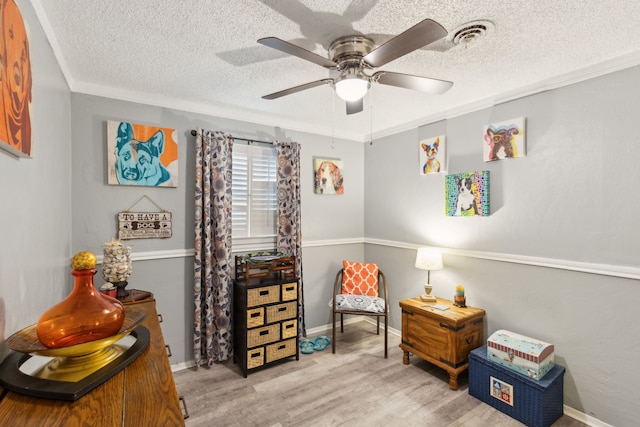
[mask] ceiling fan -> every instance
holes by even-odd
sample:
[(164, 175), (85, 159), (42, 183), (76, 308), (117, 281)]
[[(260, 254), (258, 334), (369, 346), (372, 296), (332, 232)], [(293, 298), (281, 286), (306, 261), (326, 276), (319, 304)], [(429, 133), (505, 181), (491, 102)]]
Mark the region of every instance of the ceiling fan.
[(415, 50), (441, 39), (447, 35), (447, 31), (438, 23), (430, 19), (426, 19), (377, 47), (370, 38), (360, 35), (347, 36), (336, 39), (329, 45), (329, 59), (296, 45), (275, 37), (259, 38), (258, 43), (301, 58), (339, 73), (338, 77), (321, 79), (263, 96), (262, 98), (271, 100), (326, 84), (333, 86), (337, 94), (346, 101), (346, 111), (348, 115), (363, 111), (363, 98), (372, 83), (376, 83), (437, 94), (445, 93), (454, 83), (448, 81), (400, 73), (380, 71), (368, 75), (366, 71), (380, 67)]

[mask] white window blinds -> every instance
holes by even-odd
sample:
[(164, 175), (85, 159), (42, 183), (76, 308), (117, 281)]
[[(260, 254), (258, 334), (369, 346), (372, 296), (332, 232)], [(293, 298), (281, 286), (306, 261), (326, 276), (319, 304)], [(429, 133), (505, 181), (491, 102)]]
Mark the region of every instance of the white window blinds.
[(276, 188), (276, 156), (275, 149), (270, 146), (256, 145), (234, 144), (233, 149), (232, 192), (232, 233), (235, 246), (239, 246), (240, 242), (252, 239), (255, 243), (268, 241), (272, 243), (276, 232), (275, 226), (276, 222), (277, 199)]

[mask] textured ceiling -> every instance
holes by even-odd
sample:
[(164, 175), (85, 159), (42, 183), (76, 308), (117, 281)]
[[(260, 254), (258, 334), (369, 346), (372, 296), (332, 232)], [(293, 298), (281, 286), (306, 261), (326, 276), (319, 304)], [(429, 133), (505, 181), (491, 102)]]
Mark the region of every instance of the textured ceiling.
[[(231, 0), (31, 0), (36, 12), (73, 91), (157, 105), (363, 141), (476, 109), (516, 97), (635, 65), (640, 64), (640, 3), (636, 0), (534, 0), (430, 0)], [(379, 69), (453, 81), (455, 86), (444, 95), (432, 95), (395, 87), (375, 85), (365, 99), (363, 113), (346, 116), (344, 104), (327, 84), (274, 100), (263, 100), (260, 96), (329, 76), (329, 71), (317, 65), (258, 44), (257, 39), (272, 35), (326, 56), (329, 42), (343, 35), (365, 34), (379, 45), (426, 18), (439, 22), (450, 33), (445, 39), (393, 61)], [(483, 21), (489, 26), (486, 35), (467, 44), (454, 45), (451, 39), (456, 30), (473, 21)]]

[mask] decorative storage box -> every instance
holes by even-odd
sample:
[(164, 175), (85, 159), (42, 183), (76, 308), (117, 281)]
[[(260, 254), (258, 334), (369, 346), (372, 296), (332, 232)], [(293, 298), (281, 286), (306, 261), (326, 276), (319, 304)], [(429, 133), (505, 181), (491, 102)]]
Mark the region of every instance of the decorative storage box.
[(554, 345), (535, 339), (504, 330), (498, 330), (491, 335), (487, 341), (488, 352), (487, 358), (499, 364), (526, 375), (535, 380), (539, 380), (554, 367)]
[(487, 346), (483, 346), (469, 352), (469, 394), (523, 423), (530, 427), (548, 427), (563, 415), (563, 385), (564, 367), (556, 365), (540, 380), (534, 380), (524, 375), (490, 361), (487, 357)]

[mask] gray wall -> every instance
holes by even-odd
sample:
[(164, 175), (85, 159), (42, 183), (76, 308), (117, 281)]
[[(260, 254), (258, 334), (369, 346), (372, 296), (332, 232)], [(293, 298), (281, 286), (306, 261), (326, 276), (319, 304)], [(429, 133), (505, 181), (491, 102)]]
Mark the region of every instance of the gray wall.
[[(637, 425), (640, 403), (637, 391), (640, 375), (635, 365), (640, 346), (640, 332), (633, 315), (640, 303), (639, 271), (640, 235), (635, 208), (640, 208), (636, 186), (640, 179), (638, 164), (640, 147), (634, 134), (640, 111), (640, 68), (634, 68), (518, 100), (381, 139), (365, 149), (365, 232), (366, 238), (365, 259), (379, 262), (391, 283), (392, 327), (400, 328), (399, 300), (419, 295), (426, 273), (414, 268), (415, 247), (424, 245), (444, 248), (444, 269), (430, 274), (435, 295), (452, 298), (456, 283), (465, 285), (468, 304), (486, 309), (485, 337), (502, 328), (554, 343), (557, 362), (567, 369), (564, 382), (565, 404), (614, 426)], [(450, 173), (490, 170), (491, 213), (490, 217), (445, 217), (444, 212), (444, 175), (419, 176), (418, 139), (446, 134)], [(488, 163), (482, 161), (482, 131), (485, 124), (526, 116), (527, 157)]]
[[(149, 290), (154, 293), (159, 311), (163, 316), (163, 334), (172, 351), (171, 363), (175, 365), (192, 361), (193, 289), (193, 245), (195, 139), (190, 132), (197, 127), (228, 132), (233, 136), (266, 140), (296, 141), (301, 144), (302, 178), (303, 255), (305, 294), (307, 298), (306, 327), (311, 328), (326, 324), (329, 319), (327, 303), (330, 299), (330, 287), (326, 283), (327, 272), (337, 270), (342, 257), (363, 260), (364, 148), (362, 143), (343, 140), (332, 142), (331, 138), (199, 114), (87, 95), (73, 94), (71, 98), (73, 123), (72, 127), (73, 153), (73, 252), (88, 250), (101, 256), (103, 243), (117, 236), (117, 213), (128, 209), (141, 197), (146, 195), (173, 215), (173, 236), (168, 239), (140, 239), (124, 241), (132, 247), (133, 269), (128, 288)], [(108, 185), (106, 171), (106, 124), (108, 120), (127, 121), (155, 126), (169, 127), (177, 130), (179, 150), (179, 184), (177, 188), (158, 188)], [(345, 194), (340, 196), (322, 196), (313, 194), (313, 156), (340, 158), (344, 163)], [(150, 211), (159, 210), (150, 202), (144, 199), (131, 210)], [(105, 281), (97, 273), (95, 283), (99, 286)]]
[(71, 162), (70, 93), (59, 67), (29, 1), (16, 1), (27, 27), (33, 81), (31, 113), (33, 149), (31, 159), (16, 158), (0, 150), (0, 284), (0, 361), (8, 353), (2, 341), (17, 331), (36, 322), (42, 312), (65, 297), (71, 289), (71, 280), (69, 264), (71, 241)]
[[(34, 159), (17, 159), (0, 151), (1, 200), (0, 217), (0, 341), (36, 320), (43, 311), (66, 296), (70, 290), (69, 257), (80, 249), (101, 253), (101, 244), (115, 236), (116, 215), (145, 194), (174, 215), (172, 239), (130, 240), (135, 258), (130, 287), (153, 291), (164, 319), (163, 332), (173, 351), (173, 365), (191, 361), (192, 289), (192, 209), (194, 148), (190, 130), (199, 127), (226, 131), (240, 137), (297, 141), (303, 145), (303, 251), (307, 329), (329, 323), (328, 301), (333, 277), (343, 258), (379, 261), (391, 284), (392, 328), (400, 329), (399, 300), (418, 295), (426, 277), (413, 267), (416, 246), (431, 245), (445, 248), (445, 269), (431, 274), (436, 294), (448, 297), (458, 283), (466, 285), (469, 303), (487, 310), (486, 335), (502, 327), (555, 343), (557, 361), (565, 367), (565, 404), (615, 426), (632, 426), (640, 408), (636, 386), (640, 379), (635, 367), (640, 333), (631, 316), (640, 301), (637, 254), (640, 241), (635, 221), (638, 146), (634, 131), (638, 115), (639, 73), (638, 67), (377, 140), (372, 146), (338, 139), (334, 149), (330, 138), (201, 114), (70, 93), (29, 2), (17, 1), (28, 27), (34, 84), (32, 109), (34, 145)], [(180, 148), (180, 186), (174, 190), (106, 185), (106, 120), (123, 120), (177, 128)], [(451, 173), (483, 169), (491, 171), (491, 216), (487, 218), (448, 218), (444, 216), (444, 176), (419, 176), (418, 139), (446, 133)], [(484, 124), (521, 116), (527, 117), (527, 157), (483, 164), (480, 134)], [(344, 160), (346, 191), (344, 196), (317, 196), (312, 191), (312, 158), (316, 156), (338, 157)], [(154, 206), (142, 203), (139, 210), (154, 210)], [(7, 353), (2, 345), (0, 359)]]

